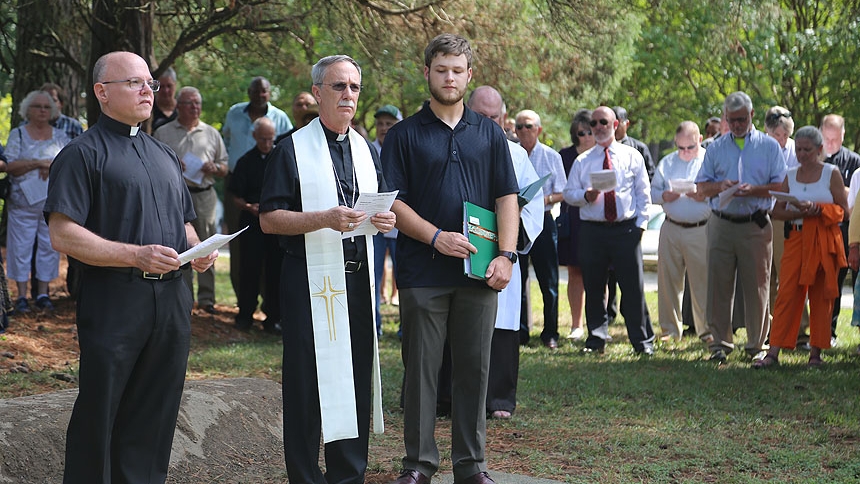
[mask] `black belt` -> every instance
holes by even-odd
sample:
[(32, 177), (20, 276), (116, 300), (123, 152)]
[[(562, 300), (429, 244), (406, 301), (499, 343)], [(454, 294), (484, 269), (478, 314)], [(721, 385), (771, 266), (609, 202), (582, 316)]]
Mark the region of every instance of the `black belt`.
[(728, 221), (734, 223), (746, 223), (754, 221), (758, 213), (758, 211), (750, 215), (739, 216), (735, 216), (727, 214), (722, 212), (716, 211), (711, 212), (716, 215), (720, 218)]
[(354, 273), (358, 272), (367, 262), (361, 261), (345, 261), (344, 266), (344, 270), (346, 274)]
[(213, 188), (213, 185), (210, 185), (204, 188), (188, 186), (189, 191), (192, 193), (199, 193), (207, 191)]
[(689, 222), (682, 222), (676, 221), (666, 217), (666, 220), (670, 222), (683, 228), (690, 228), (701, 227), (707, 223), (707, 219), (697, 222), (687, 223)]
[(145, 280), (169, 281), (178, 278), (182, 276), (182, 270), (176, 270), (161, 274), (156, 273), (146, 272), (134, 267), (127, 267), (123, 268), (119, 267), (101, 267), (102, 269), (106, 269), (111, 271), (129, 275), (136, 278), (138, 277)]

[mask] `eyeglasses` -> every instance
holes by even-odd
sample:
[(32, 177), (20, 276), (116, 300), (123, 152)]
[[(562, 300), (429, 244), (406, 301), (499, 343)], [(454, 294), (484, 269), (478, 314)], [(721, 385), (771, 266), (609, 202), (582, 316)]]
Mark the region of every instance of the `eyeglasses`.
[(120, 80), (106, 81), (102, 81), (101, 84), (123, 83), (127, 83), (129, 88), (133, 90), (143, 90), (143, 86), (146, 85), (154, 92), (158, 91), (160, 87), (160, 81), (154, 79), (148, 80), (149, 81), (139, 78), (130, 78), (132, 79)]
[(342, 82), (336, 83), (319, 83), (316, 85), (326, 85), (330, 87), (335, 91), (340, 92), (344, 91), (348, 87), (354, 93), (359, 93), (363, 86), (359, 84), (355, 84), (353, 83), (349, 84)]
[(182, 102), (177, 102), (178, 105), (189, 105), (197, 107), (203, 106), (201, 101), (180, 101)]
[(593, 119), (589, 123), (591, 127), (596, 127), (598, 123), (598, 121), (601, 125), (606, 126), (611, 122), (606, 119), (601, 119), (597, 120)]
[(788, 118), (792, 118), (792, 114), (789, 112), (786, 112), (782, 113), (773, 113), (767, 116), (766, 118), (766, 122), (771, 123), (775, 123), (782, 117)]
[(526, 129), (530, 130), (534, 128), (535, 126), (534, 124), (530, 123), (527, 123), (523, 124), (516, 124), (515, 127), (518, 130)]
[(52, 105), (36, 104), (32, 104), (28, 106), (30, 107), (28, 108), (37, 109), (41, 109), (48, 110), (52, 109)]
[(588, 130), (589, 131), (578, 131), (577, 133), (578, 137), (591, 136), (592, 136), (592, 131)]
[(677, 147), (679, 151), (692, 151), (697, 149), (699, 147), (696, 144), (688, 146), (681, 146), (676, 144), (676, 148)]

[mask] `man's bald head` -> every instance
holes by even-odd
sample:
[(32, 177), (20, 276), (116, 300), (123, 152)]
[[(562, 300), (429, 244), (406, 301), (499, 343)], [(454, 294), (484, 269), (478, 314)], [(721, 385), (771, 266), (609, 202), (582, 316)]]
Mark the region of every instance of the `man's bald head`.
[(490, 86), (480, 86), (473, 91), (467, 102), (468, 107), (477, 113), (489, 118), (503, 128), (506, 116), (504, 103), (501, 94), (494, 88)]

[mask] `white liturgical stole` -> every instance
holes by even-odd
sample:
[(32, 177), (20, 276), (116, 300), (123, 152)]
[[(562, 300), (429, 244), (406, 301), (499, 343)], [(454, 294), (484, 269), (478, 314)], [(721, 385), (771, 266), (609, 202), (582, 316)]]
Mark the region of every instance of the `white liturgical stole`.
[[(324, 443), (358, 437), (358, 431), (351, 348), (348, 303), (341, 233), (327, 228), (305, 234), (305, 244), (310, 296), (323, 439)], [(308, 212), (328, 210), (338, 205), (338, 181), (335, 177), (332, 161), (324, 131), (318, 118), (292, 135), (295, 151), (300, 184), (303, 211)], [(377, 173), (367, 142), (351, 128), (348, 132), (357, 190), (364, 193), (376, 193), (378, 189)], [(372, 380), (373, 394), (373, 429), (375, 433), (383, 432), (380, 376), (374, 316), (367, 321), (374, 336)], [(369, 236), (365, 236), (368, 255), (371, 306), (375, 309), (374, 292), (373, 242)]]

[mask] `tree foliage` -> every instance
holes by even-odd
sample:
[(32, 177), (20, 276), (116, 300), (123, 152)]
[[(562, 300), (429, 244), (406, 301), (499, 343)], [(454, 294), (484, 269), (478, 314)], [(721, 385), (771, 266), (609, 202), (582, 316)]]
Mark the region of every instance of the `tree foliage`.
[[(575, 109), (603, 104), (626, 106), (635, 122), (631, 133), (649, 142), (670, 139), (678, 122), (687, 118), (700, 122), (720, 113), (723, 97), (734, 90), (746, 90), (753, 98), (759, 119), (771, 104), (783, 105), (794, 113), (796, 124), (815, 124), (827, 112), (839, 112), (848, 118), (849, 140), (860, 141), (860, 106), (853, 102), (860, 90), (852, 75), (860, 57), (860, 0), (787, 0), (686, 2), (681, 0), (518, 0), (160, 0), (14, 0), (0, 4), (0, 93), (12, 92), (15, 107), (23, 94), (50, 79), (81, 95), (72, 100), (86, 98), (92, 62), (100, 53), (121, 48), (141, 53), (151, 64), (155, 77), (170, 65), (176, 68), (181, 85), (196, 85), (204, 95), (204, 120), (217, 125), (231, 104), (245, 100), (248, 81), (259, 74), (272, 80), (275, 104), (287, 109), (294, 94), (310, 88), (310, 66), (321, 56), (342, 52), (356, 58), (365, 69), (358, 119), (370, 128), (374, 111), (380, 104), (396, 104), (406, 115), (414, 112), (429, 95), (423, 75), (423, 48), (431, 37), (445, 31), (461, 33), (472, 41), (475, 57), (473, 86), (494, 84), (505, 97), (510, 115), (527, 108), (541, 113), (548, 140), (567, 145), (567, 126)], [(64, 111), (77, 116), (83, 107), (74, 101)]]
[(763, 115), (770, 106), (778, 104), (792, 111), (797, 126), (808, 124), (817, 125), (823, 115), (832, 112), (843, 114), (848, 120), (849, 139), (860, 142), (860, 108), (853, 101), (860, 93), (852, 74), (860, 58), (858, 50), (858, 1), (852, 0), (827, 2), (810, 0), (764, 0), (756, 3), (721, 0), (706, 2), (686, 2), (679, 0), (639, 1), (636, 6), (645, 20), (643, 31), (631, 60), (634, 70), (632, 77), (624, 83), (626, 94), (621, 101), (639, 121), (638, 134), (649, 140), (671, 139), (676, 125), (682, 120), (691, 119), (701, 124), (708, 117), (720, 114), (724, 97), (731, 92), (742, 89), (752, 97), (756, 111), (756, 125), (763, 127)]

